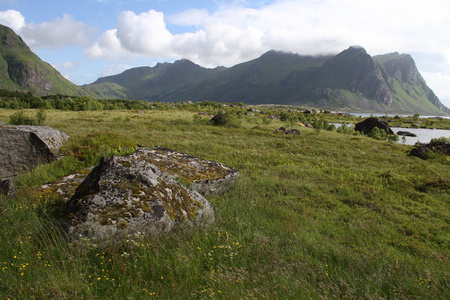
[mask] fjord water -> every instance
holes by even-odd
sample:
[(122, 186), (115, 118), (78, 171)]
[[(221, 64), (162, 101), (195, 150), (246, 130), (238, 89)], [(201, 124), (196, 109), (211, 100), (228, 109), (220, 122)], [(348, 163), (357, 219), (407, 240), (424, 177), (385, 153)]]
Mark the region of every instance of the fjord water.
[(404, 140), (400, 135), (399, 143), (405, 143), (403, 144), (413, 145), (417, 142), (425, 143), (429, 143), (433, 138), (438, 138), (443, 137), (450, 138), (450, 130), (433, 129), (413, 128), (409, 128), (391, 127), (395, 134), (399, 131), (406, 131), (414, 134), (418, 137), (410, 137), (406, 136)]
[[(417, 142), (424, 143), (428, 143), (434, 138), (438, 138), (443, 137), (450, 138), (450, 130), (435, 129), (413, 128), (409, 128), (391, 127), (395, 134), (400, 131), (406, 131), (414, 134), (418, 137), (410, 137), (406, 136), (404, 140), (401, 135), (398, 142), (410, 145), (413, 145)], [(407, 117), (411, 115), (393, 114), (377, 114), (369, 113), (353, 112), (348, 115), (359, 116), (363, 118), (374, 117), (380, 117), (384, 116), (393, 117), (397, 115), (401, 117)], [(450, 119), (450, 116), (420, 116), (420, 118), (441, 118)]]

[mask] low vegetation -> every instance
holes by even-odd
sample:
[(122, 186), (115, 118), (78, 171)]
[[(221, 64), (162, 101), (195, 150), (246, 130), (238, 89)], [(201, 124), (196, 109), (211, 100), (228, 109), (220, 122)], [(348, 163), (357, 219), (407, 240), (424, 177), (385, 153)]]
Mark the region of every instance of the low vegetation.
[[(116, 110), (88, 110), (75, 111), (47, 109), (45, 124), (67, 132), (72, 138), (64, 148), (65, 158), (20, 176), (15, 181), (18, 191), (14, 198), (0, 197), (0, 298), (5, 299), (331, 299), (341, 298), (362, 299), (447, 299), (450, 283), (448, 268), (450, 231), (449, 221), (450, 161), (448, 157), (438, 155), (426, 161), (408, 155), (408, 145), (356, 135), (347, 127), (337, 132), (330, 127), (331, 122), (353, 123), (359, 118), (318, 112), (307, 113), (277, 108), (259, 108), (264, 114), (239, 104), (223, 107), (219, 103), (202, 103), (187, 104), (144, 104), (151, 107)], [(190, 233), (174, 234), (154, 239), (143, 236), (134, 236), (122, 241), (113, 241), (105, 246), (68, 242), (59, 227), (61, 200), (53, 195), (41, 192), (38, 187), (70, 173), (96, 164), (101, 156), (124, 155), (132, 152), (139, 145), (151, 147), (156, 145), (223, 163), (240, 170), (241, 175), (231, 190), (225, 194), (208, 198), (215, 208), (216, 221), (213, 226)], [(6, 122), (21, 108), (25, 116), (35, 116), (38, 110), (19, 107), (14, 110), (0, 110), (0, 120)], [(226, 124), (215, 126), (208, 120), (220, 110), (228, 116)], [(281, 126), (299, 129), (300, 135), (289, 136), (273, 131)], [(317, 128), (301, 127), (298, 122), (314, 124)], [(284, 111), (284, 121), (278, 119)]]

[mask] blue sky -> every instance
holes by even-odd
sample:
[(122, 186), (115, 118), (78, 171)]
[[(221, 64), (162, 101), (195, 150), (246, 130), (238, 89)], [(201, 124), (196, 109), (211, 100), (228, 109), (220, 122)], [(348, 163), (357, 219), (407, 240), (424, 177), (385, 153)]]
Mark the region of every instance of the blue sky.
[(94, 82), (98, 77), (120, 73), (126, 69), (139, 66), (153, 66), (158, 62), (172, 61), (182, 58), (187, 58), (204, 67), (229, 66), (255, 58), (272, 49), (304, 54), (336, 54), (353, 45), (359, 45), (365, 48), (370, 55), (375, 55), (396, 52), (411, 54), (425, 80), (445, 105), (450, 107), (450, 21), (450, 2), (446, 0), (379, 0), (375, 1), (353, 0), (215, 0), (211, 1), (135, 0), (0, 0), (0, 23), (14, 29), (41, 59), (51, 64), (73, 82), (80, 85)]

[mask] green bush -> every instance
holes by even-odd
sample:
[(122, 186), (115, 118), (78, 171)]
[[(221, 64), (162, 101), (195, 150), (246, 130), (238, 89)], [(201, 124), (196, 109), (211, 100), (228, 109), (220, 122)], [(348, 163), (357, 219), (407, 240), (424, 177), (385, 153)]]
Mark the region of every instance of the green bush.
[(355, 133), (355, 131), (353, 127), (350, 127), (345, 124), (343, 124), (338, 128), (337, 127), (336, 132), (340, 133), (345, 134), (351, 135)]
[(46, 119), (46, 115), (45, 110), (41, 109), (37, 111), (36, 116), (35, 118), (25, 115), (25, 112), (21, 110), (13, 114), (9, 117), (9, 124), (14, 125), (36, 125), (43, 126)]
[(442, 136), (444, 137), (435, 138), (431, 139), (431, 142), (440, 141), (446, 142), (450, 142), (450, 138), (446, 137)]
[(399, 136), (395, 134), (387, 134), (386, 131), (377, 127), (374, 127), (370, 133), (369, 132), (368, 136), (375, 139), (382, 140), (397, 141), (399, 140)]
[(35, 125), (35, 120), (31, 117), (25, 115), (24, 111), (21, 110), (13, 114), (9, 117), (9, 124), (14, 125)]
[(47, 117), (45, 111), (46, 110), (40, 109), (36, 114), (36, 125), (40, 125), (40, 126), (44, 125), (44, 123)]

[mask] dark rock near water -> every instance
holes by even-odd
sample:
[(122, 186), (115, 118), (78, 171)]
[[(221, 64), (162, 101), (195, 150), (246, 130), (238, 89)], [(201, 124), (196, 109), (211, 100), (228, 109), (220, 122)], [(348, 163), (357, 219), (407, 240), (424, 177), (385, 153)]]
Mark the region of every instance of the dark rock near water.
[(413, 133), (406, 131), (399, 131), (395, 134), (402, 136), (415, 137), (417, 137), (417, 135)]
[(450, 156), (450, 142), (440, 141), (433, 141), (427, 144), (422, 144), (414, 148), (410, 151), (410, 155), (418, 157), (425, 160), (429, 158), (430, 151), (432, 153), (440, 153), (445, 155)]
[(10, 178), (15, 176), (22, 172), (31, 170), (39, 164), (48, 163), (58, 158), (61, 146), (68, 140), (69, 136), (65, 133), (49, 127), (41, 126), (32, 126), (20, 125), (16, 126), (6, 125), (0, 126), (0, 178)]
[(394, 133), (387, 122), (375, 117), (371, 117), (369, 118), (364, 120), (356, 124), (355, 125), (355, 131), (358, 131), (362, 132), (367, 135), (371, 132), (374, 127), (375, 127), (379, 128), (383, 130), (388, 134), (394, 134)]

